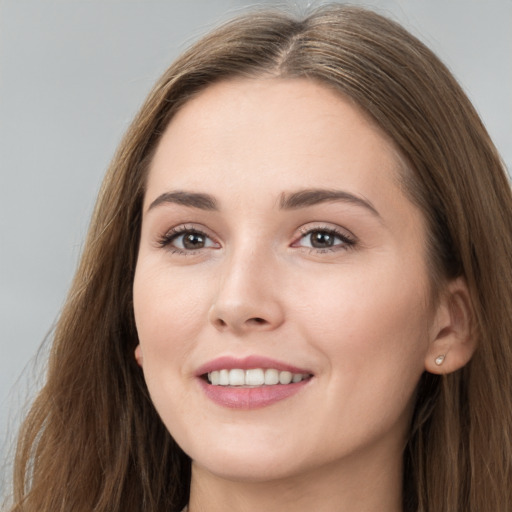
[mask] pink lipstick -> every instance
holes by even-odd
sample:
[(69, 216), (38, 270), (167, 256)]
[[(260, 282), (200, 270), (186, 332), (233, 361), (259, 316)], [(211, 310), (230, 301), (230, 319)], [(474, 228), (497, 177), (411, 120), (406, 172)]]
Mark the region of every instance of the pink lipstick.
[(312, 378), (312, 374), (309, 370), (301, 368), (269, 358), (258, 356), (251, 356), (243, 358), (237, 358), (227, 356), (216, 359), (200, 367), (195, 374), (206, 396), (215, 403), (224, 407), (239, 409), (252, 409), (264, 407), (292, 396), (306, 386)]

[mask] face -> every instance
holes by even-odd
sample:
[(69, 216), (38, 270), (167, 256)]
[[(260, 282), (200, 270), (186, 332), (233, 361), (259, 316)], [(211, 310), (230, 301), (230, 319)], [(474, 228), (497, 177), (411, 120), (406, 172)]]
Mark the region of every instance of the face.
[(280, 478), (327, 467), (332, 471), (361, 463), (383, 465), (401, 457), (416, 387), (422, 373), (433, 320), (430, 306), (423, 217), (400, 189), (400, 163), (392, 143), (354, 104), (323, 86), (307, 80), (263, 79), (229, 81), (213, 85), (183, 106), (165, 131), (150, 167), (144, 204), (140, 246), (134, 284), (134, 307), (144, 374), (154, 405), (171, 434), (199, 468), (224, 478), (253, 479)]

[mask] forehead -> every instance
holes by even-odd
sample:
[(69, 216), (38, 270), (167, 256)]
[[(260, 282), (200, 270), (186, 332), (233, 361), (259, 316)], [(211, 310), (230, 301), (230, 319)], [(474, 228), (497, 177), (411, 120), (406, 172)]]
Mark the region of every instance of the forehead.
[(401, 172), (400, 159), (393, 143), (358, 106), (346, 97), (322, 84), (304, 79), (259, 78), (224, 81), (210, 86), (189, 101), (178, 111), (164, 133), (151, 163), (147, 190), (150, 197), (153, 187), (191, 188), (225, 188), (227, 180), (232, 185), (240, 178), (245, 186), (256, 190), (263, 185), (273, 185), (276, 190), (290, 188), (292, 178), (302, 187), (357, 187), (382, 189), (383, 184), (394, 185)]

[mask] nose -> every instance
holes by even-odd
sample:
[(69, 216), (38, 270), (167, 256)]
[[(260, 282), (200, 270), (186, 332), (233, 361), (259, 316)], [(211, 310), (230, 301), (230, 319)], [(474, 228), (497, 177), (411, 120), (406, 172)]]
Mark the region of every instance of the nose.
[(227, 260), (218, 281), (217, 292), (209, 311), (209, 322), (219, 331), (230, 331), (238, 335), (242, 335), (257, 331), (269, 331), (277, 328), (284, 322), (284, 313), (283, 306), (280, 296), (280, 290), (276, 279), (278, 272), (276, 265), (271, 256), (247, 252)]

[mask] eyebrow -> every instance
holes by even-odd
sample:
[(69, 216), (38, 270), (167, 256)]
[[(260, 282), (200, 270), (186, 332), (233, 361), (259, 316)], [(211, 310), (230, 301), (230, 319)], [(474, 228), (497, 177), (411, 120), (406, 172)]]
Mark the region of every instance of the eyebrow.
[(218, 210), (217, 202), (213, 196), (207, 194), (182, 191), (165, 192), (157, 197), (150, 205), (147, 211), (151, 210), (159, 205), (167, 203), (176, 204), (210, 211), (214, 211)]
[(375, 216), (380, 217), (380, 214), (370, 201), (362, 197), (353, 194), (346, 191), (329, 189), (307, 189), (289, 194), (283, 193), (281, 196), (279, 205), (281, 209), (296, 209), (315, 205), (327, 202), (334, 202), (338, 201), (351, 203), (357, 206), (363, 207), (370, 211)]
[[(334, 202), (338, 201), (351, 203), (367, 209), (375, 216), (380, 217), (380, 214), (369, 200), (345, 191), (329, 189), (306, 189), (291, 193), (284, 193), (280, 195), (279, 205), (280, 209), (289, 210), (297, 209), (316, 205), (327, 202)], [(158, 197), (149, 205), (147, 212), (162, 204), (168, 203), (181, 205), (208, 211), (218, 211), (219, 209), (216, 199), (212, 196), (208, 194), (183, 191), (165, 192)]]

